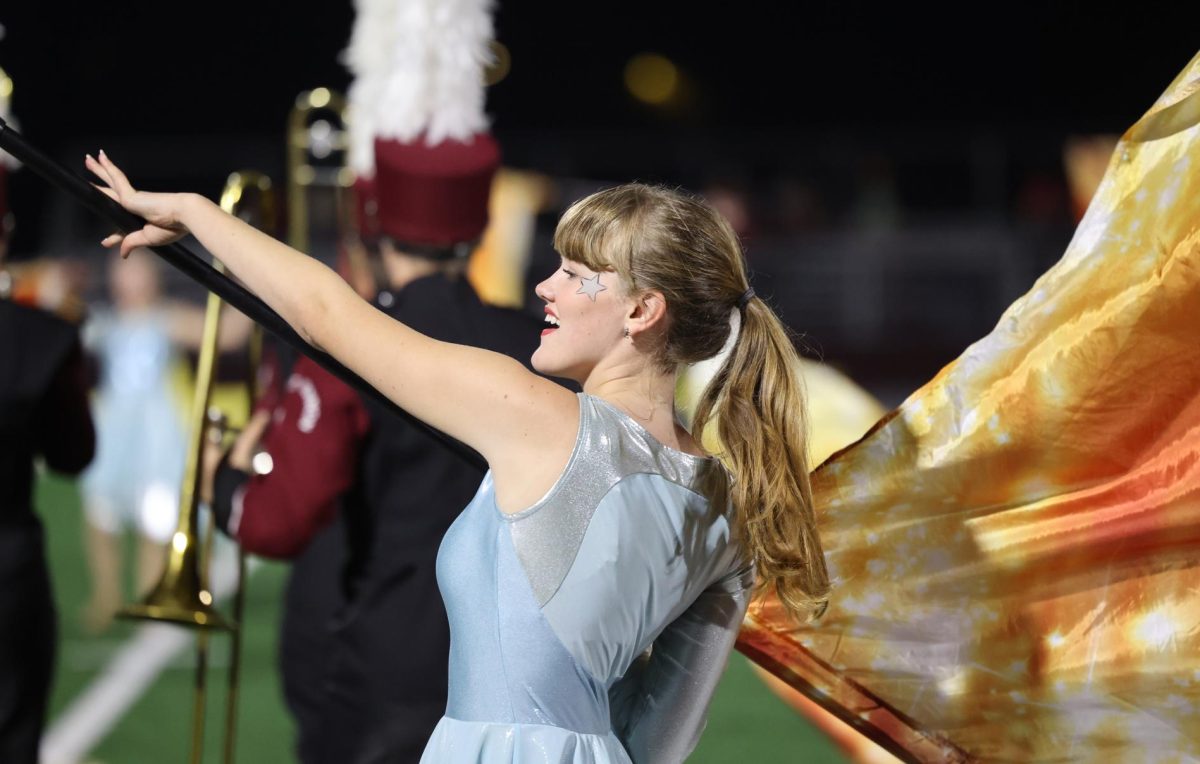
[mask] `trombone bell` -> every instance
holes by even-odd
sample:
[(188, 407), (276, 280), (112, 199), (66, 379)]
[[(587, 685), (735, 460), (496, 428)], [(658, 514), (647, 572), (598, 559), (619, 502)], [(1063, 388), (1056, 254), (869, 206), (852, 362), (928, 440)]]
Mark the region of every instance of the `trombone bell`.
[(189, 535), (177, 530), (172, 540), (165, 572), (153, 590), (140, 602), (122, 607), (119, 612), (119, 616), (127, 618), (170, 622), (190, 627), (231, 631), (235, 628), (234, 624), (222, 616), (212, 605), (213, 599), (211, 593), (201, 585), (198, 573), (199, 567), (196, 555), (195, 533)]

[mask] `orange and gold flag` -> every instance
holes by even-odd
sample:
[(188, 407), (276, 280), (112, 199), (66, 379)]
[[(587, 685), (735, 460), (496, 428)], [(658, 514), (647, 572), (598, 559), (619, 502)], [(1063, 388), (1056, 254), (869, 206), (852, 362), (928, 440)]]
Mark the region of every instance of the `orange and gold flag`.
[(834, 588), (830, 609), (819, 622), (795, 630), (770, 600), (752, 606), (738, 647), (777, 675), (902, 758), (919, 761), (1053, 761), (1174, 762), (1200, 758), (1200, 54), (1117, 145), (1103, 180), (1063, 258), (1002, 316), (994, 331), (968, 349), (854, 445), (836, 454), (814, 473), (814, 486)]

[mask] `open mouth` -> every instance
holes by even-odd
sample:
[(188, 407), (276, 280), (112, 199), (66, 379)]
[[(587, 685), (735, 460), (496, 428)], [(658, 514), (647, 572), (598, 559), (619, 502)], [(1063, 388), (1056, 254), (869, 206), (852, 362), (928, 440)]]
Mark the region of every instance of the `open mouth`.
[(541, 333), (543, 337), (551, 333), (559, 328), (560, 324), (557, 317), (547, 312), (544, 317), (544, 321), (547, 325)]

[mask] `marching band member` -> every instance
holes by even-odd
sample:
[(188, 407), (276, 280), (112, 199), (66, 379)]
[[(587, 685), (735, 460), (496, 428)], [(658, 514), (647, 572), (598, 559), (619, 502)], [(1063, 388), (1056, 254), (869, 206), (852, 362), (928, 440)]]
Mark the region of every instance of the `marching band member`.
[[(12, 218), (7, 209), (5, 183), (7, 154), (0, 150), (0, 761), (22, 764), (35, 764), (49, 695), (57, 637), (57, 620), (47, 566), (42, 524), (33, 509), (34, 463), (39, 458), (54, 471), (76, 475), (93, 459), (94, 431), (88, 406), (86, 373), (77, 324), (49, 311), (39, 304), (37, 285), (18, 283), (5, 265)], [(0, 117), (7, 105), (0, 101)]]

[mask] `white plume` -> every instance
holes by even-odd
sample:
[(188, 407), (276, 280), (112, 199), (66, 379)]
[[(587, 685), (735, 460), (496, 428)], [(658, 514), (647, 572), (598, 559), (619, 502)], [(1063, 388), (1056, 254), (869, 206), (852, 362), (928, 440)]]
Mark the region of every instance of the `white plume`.
[(448, 139), (464, 140), (489, 126), (484, 111), (484, 68), (489, 62), (493, 29), (491, 17), (492, 0), (355, 0), (357, 14), (351, 41), (343, 60), (355, 77), (348, 94), (351, 167), (360, 174), (373, 174), (373, 141), (374, 137), (410, 142), (423, 134), (431, 146)]
[(433, 144), (449, 139), (464, 141), (489, 126), (485, 115), (484, 70), (491, 59), (490, 41), (494, 38), (490, 0), (441, 0), (435, 3), (433, 37), (441, 42), (431, 48), (429, 121), (426, 127), (428, 143)]
[(373, 140), (375, 133), (373, 107), (380, 99), (384, 80), (390, 68), (389, 55), (397, 8), (397, 0), (355, 0), (356, 17), (349, 46), (343, 54), (343, 62), (355, 77), (347, 95), (347, 116), (349, 135), (349, 164), (358, 175), (373, 175)]
[(398, 10), (386, 52), (388, 60), (380, 99), (372, 105), (377, 136), (409, 142), (423, 130), (428, 120), (431, 47), (436, 44), (432, 33), (433, 4), (439, 0), (397, 0)]

